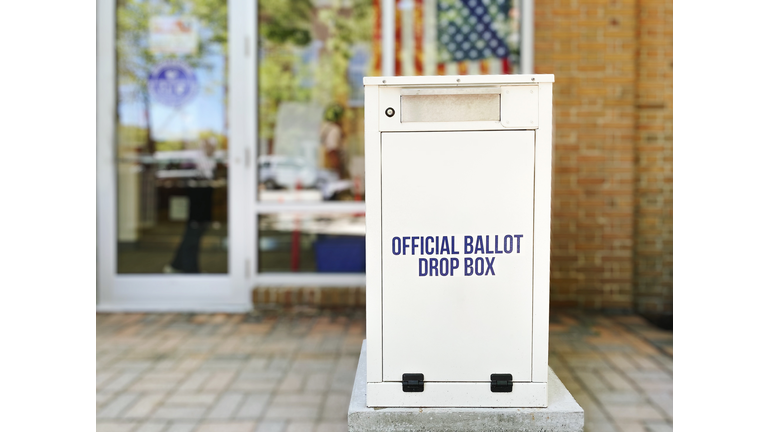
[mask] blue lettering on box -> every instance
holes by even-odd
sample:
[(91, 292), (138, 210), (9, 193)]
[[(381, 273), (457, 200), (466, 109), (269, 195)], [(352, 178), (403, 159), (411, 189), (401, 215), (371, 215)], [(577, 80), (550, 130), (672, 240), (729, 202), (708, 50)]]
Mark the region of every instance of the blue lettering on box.
[(485, 253), (485, 249), (483, 245), (482, 236), (478, 235), (476, 241), (475, 253)]
[(398, 237), (393, 237), (392, 242), (392, 253), (395, 255), (399, 255), (401, 252), (401, 239)]
[(419, 275), (420, 277), (425, 276), (427, 275), (428, 269), (428, 264), (427, 259), (423, 258), (419, 258)]
[(448, 242), (448, 238), (447, 236), (443, 236), (442, 238), (440, 250), (440, 255), (446, 254), (450, 254), (450, 250)]
[[(411, 247), (411, 255), (457, 255), (461, 253), (456, 249), (455, 236), (394, 236), (392, 240), (392, 255), (407, 255), (407, 249)], [(501, 235), (493, 235), (494, 241), (492, 246), (490, 239), (491, 235), (464, 236), (464, 255), (499, 254), (521, 253), (522, 234), (503, 235), (502, 245), (499, 244)], [(418, 258), (418, 276), (454, 276), (454, 271), (458, 269), (461, 263), (460, 258), (447, 257), (443, 258)], [(495, 276), (495, 258), (474, 256), (476, 257), (464, 257), (464, 276)]]
[[(513, 238), (511, 235), (506, 235), (504, 239), (504, 252), (508, 254), (513, 252), (514, 249)], [(509, 248), (508, 246), (509, 243)]]
[(443, 276), (447, 276), (449, 273), (449, 262), (448, 258), (441, 258), (440, 261), (440, 267), (439, 265), (440, 271), (440, 275)]
[(485, 259), (487, 267), (485, 274), (486, 275), (488, 275), (489, 271), (492, 275), (495, 275), (495, 271), (493, 269), (493, 264), (495, 260), (495, 257), (490, 259), (486, 257)]
[(454, 272), (454, 270), (458, 268), (459, 264), (459, 259), (457, 258), (451, 258), (451, 266), (450, 275), (453, 276)]
[(481, 276), (484, 275), (484, 262), (483, 257), (479, 257), (475, 259), (475, 275)]
[[(436, 276), (439, 274), (438, 267), (438, 260), (435, 258), (430, 258), (429, 276)], [(433, 275), (433, 271), (434, 269), (434, 273)]]

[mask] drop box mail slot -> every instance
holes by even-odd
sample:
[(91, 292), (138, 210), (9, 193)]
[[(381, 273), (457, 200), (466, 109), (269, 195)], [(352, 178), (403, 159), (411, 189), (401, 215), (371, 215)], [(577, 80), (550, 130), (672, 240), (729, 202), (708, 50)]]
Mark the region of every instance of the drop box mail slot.
[(367, 337), (368, 341), (367, 406), (438, 407), (542, 407), (547, 405), (547, 368), (551, 163), (552, 75), (509, 75), (503, 76), (365, 77)]

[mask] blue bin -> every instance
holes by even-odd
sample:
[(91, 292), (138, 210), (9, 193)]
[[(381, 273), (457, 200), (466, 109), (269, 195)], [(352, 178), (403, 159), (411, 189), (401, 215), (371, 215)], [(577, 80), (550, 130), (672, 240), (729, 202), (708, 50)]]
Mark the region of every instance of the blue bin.
[(361, 272), (365, 272), (365, 237), (361, 236), (332, 236), (320, 235), (314, 243), (314, 248), (317, 272), (323, 272), (340, 273)]

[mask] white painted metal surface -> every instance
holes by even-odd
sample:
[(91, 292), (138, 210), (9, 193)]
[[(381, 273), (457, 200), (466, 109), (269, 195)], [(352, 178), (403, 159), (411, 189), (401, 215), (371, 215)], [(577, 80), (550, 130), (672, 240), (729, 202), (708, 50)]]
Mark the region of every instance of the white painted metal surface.
[(403, 373), (422, 372), (433, 381), (484, 381), (493, 373), (512, 373), (517, 381), (531, 381), (531, 334), (533, 205), (534, 131), (427, 132), (383, 133), (381, 155), (382, 174), (383, 312), (384, 381), (400, 381)]
[[(366, 123), (367, 271), (368, 406), (437, 406), (546, 407), (547, 371), (551, 154), (552, 75), (506, 76), (466, 76), (366, 78)], [(433, 121), (401, 121), (402, 95), (407, 95), (408, 103), (421, 104), (414, 98), (461, 94), (474, 94), (500, 94), (498, 121), (490, 121), (486, 112), (478, 121), (442, 121), (439, 113), (420, 116)], [(515, 382), (511, 393), (490, 392), (491, 373), (511, 373)], [(424, 373), (424, 392), (404, 393), (401, 382), (403, 373)], [(435, 109), (449, 110), (462, 99), (448, 97), (444, 106), (428, 101)]]

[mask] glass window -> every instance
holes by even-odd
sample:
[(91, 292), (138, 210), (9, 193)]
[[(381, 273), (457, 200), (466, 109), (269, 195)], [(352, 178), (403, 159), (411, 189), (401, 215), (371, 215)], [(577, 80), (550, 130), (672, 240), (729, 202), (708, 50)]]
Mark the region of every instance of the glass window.
[(118, 213), (118, 273), (226, 273), (228, 269), (227, 182), (227, 10), (226, 0), (117, 0), (117, 43), (118, 97), (117, 101)]
[(259, 237), (259, 272), (307, 272), (330, 273), (362, 273), (365, 269), (365, 216), (361, 214), (349, 214), (329, 213), (325, 214), (278, 213), (260, 215), (258, 221)]
[(364, 155), (363, 76), (372, 73), (372, 48), (374, 9), (370, 0), (264, 0), (259, 2), (259, 115), (258, 200), (270, 202), (363, 200)]
[(520, 0), (398, 0), (395, 14), (395, 74), (408, 76), (415, 75), (475, 75), (520, 73)]

